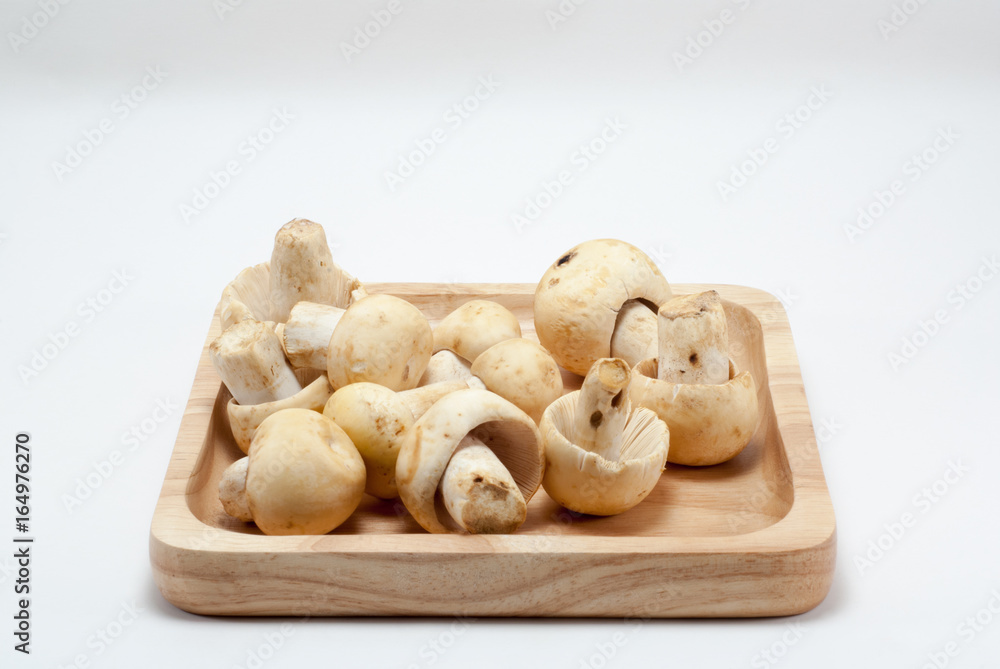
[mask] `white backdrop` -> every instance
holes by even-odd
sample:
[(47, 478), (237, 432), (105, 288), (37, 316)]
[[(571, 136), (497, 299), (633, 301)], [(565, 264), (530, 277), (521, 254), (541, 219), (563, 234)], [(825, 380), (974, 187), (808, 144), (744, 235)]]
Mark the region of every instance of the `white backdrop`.
[[(996, 429), (998, 353), (997, 209), (1000, 3), (929, 3), (912, 0), (644, 2), (323, 2), (8, 0), (0, 10), (0, 190), (2, 436), (0, 543), (13, 538), (13, 435), (32, 434), (32, 655), (22, 656), (4, 626), (3, 667), (251, 666), (261, 645), (281, 645), (264, 666), (506, 667), (691, 666), (991, 666), (1000, 654), (1000, 494)], [(548, 264), (575, 243), (592, 237), (617, 236), (648, 250), (672, 282), (734, 283), (770, 290), (787, 305), (839, 526), (838, 565), (832, 592), (816, 610), (792, 620), (652, 622), (637, 629), (621, 620), (481, 620), (454, 631), (452, 620), (236, 620), (193, 617), (166, 604), (152, 584), (147, 551), (149, 523), (209, 321), (222, 288), (242, 267), (267, 259), (275, 229), (296, 216), (324, 223), (338, 261), (365, 281), (537, 281)], [(15, 604), (12, 550), (0, 549), (0, 611), (10, 627)], [(94, 471), (101, 483), (76, 505), (66, 501)], [(916, 519), (900, 536), (888, 532), (908, 512)]]

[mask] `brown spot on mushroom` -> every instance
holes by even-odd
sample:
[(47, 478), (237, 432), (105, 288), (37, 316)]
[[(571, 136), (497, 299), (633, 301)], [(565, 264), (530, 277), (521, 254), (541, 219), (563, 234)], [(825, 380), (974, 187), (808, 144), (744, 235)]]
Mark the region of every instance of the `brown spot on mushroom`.
[(603, 414), (599, 411), (595, 411), (591, 416), (589, 421), (592, 428), (596, 429), (602, 424), (603, 420)]
[(551, 279), (548, 284), (549, 287), (553, 287), (559, 283), (560, 279), (557, 277)]
[(610, 405), (614, 408), (618, 408), (620, 405), (624, 397), (624, 390), (621, 390), (612, 400)]
[(571, 251), (558, 260), (557, 265), (558, 267), (562, 267), (568, 263), (577, 255), (576, 251)]
[(689, 357), (689, 362), (693, 365), (697, 365), (698, 363), (698, 356), (696, 352), (692, 352), (690, 356)]

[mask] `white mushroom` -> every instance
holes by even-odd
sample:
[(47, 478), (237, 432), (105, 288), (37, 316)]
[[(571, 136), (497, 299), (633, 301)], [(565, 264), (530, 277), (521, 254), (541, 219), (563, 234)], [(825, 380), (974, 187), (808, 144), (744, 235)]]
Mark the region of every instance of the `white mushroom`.
[[(401, 499), (416, 521), (427, 531), (441, 533), (461, 528), (471, 532), (511, 532), (523, 521), (518, 494), (526, 505), (540, 485), (543, 459), (537, 428), (529, 416), (508, 401), (486, 390), (469, 389), (450, 393), (433, 405), (406, 434), (397, 460), (396, 479)], [(460, 445), (468, 452), (455, 461), (453, 471), (445, 476)], [(484, 444), (497, 458), (495, 462), (477, 447)], [(443, 504), (439, 511), (435, 501), (440, 494)], [(507, 478), (501, 470), (505, 470), (515, 485)], [(470, 436), (479, 441), (463, 441)], [(447, 479), (447, 486), (442, 486), (443, 479)]]
[(223, 508), (228, 515), (245, 522), (252, 522), (252, 516), (246, 494), (246, 482), (249, 457), (244, 457), (237, 460), (224, 470), (219, 486), (219, 495)]
[(726, 318), (719, 294), (714, 290), (692, 295), (676, 297), (660, 306), (658, 318), (658, 379), (676, 383), (703, 384), (723, 384), (729, 379), (729, 348)]
[(441, 382), (465, 380), (473, 378), (470, 363), (451, 351), (443, 350), (432, 355), (425, 371), (420, 380), (419, 385), (423, 386)]
[(554, 359), (542, 346), (531, 340), (516, 338), (503, 341), (489, 348), (476, 358), (471, 368), (472, 373), (484, 383), (486, 388), (513, 403), (528, 414), (537, 423), (548, 405), (563, 394), (564, 390), (561, 373)]
[(238, 403), (245, 405), (261, 404), (290, 397), (302, 389), (291, 367), (287, 362), (280, 342), (274, 331), (264, 323), (252, 320), (243, 320), (231, 326), (212, 342), (209, 348), (210, 357), (223, 382)]
[(286, 323), (281, 326), (279, 331), (284, 351), (293, 367), (327, 370), (327, 354), (330, 341), (337, 326), (345, 312), (342, 308), (302, 300), (292, 307)]
[(351, 304), (341, 318), (329, 343), (327, 358), (328, 377), (335, 388), (362, 381), (377, 383), (396, 391), (415, 388), (428, 364), (433, 349), (433, 334), (427, 319), (416, 307), (402, 299), (388, 295), (370, 295)]
[(293, 306), (300, 301), (309, 301), (341, 307), (346, 307), (352, 300), (351, 293), (362, 286), (358, 281), (335, 264), (322, 226), (305, 219), (295, 219), (281, 227), (276, 234), (270, 264), (269, 282), (272, 311), (271, 318), (277, 321), (286, 321)]
[(470, 366), (482, 353), (495, 345), (504, 341), (521, 337), (520, 323), (515, 315), (505, 307), (496, 302), (476, 299), (466, 302), (446, 316), (434, 329), (434, 353), (419, 385), (438, 382), (464, 380), (474, 376)]
[(257, 427), (270, 415), (284, 409), (293, 408), (301, 408), (322, 412), (323, 408), (333, 391), (325, 375), (322, 374), (298, 392), (286, 398), (256, 405), (244, 405), (237, 402), (233, 397), (226, 406), (231, 429), (237, 445), (244, 453), (248, 453), (251, 442)]
[(545, 452), (544, 488), (553, 500), (575, 512), (596, 515), (612, 515), (624, 512), (642, 501), (654, 488), (666, 463), (670, 437), (666, 424), (647, 408), (633, 409), (626, 391), (630, 382), (629, 366), (621, 359), (604, 359), (597, 361), (588, 374), (580, 391), (570, 393), (553, 403), (545, 412), (540, 426)]
[(632, 365), (655, 353), (656, 309), (672, 297), (670, 286), (651, 259), (639, 249), (622, 241), (605, 239), (585, 242), (565, 253), (545, 272), (535, 291), (534, 318), (539, 340), (561, 366), (578, 375), (584, 376), (595, 361), (613, 355)]

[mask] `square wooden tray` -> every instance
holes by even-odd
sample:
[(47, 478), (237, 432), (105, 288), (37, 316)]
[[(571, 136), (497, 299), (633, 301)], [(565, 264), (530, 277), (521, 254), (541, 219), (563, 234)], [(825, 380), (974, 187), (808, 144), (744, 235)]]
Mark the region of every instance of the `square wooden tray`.
[[(150, 558), (156, 583), (167, 600), (186, 611), (216, 615), (689, 617), (743, 617), (799, 614), (816, 606), (829, 591), (835, 564), (835, 518), (823, 474), (792, 337), (784, 309), (772, 295), (754, 288), (720, 285), (674, 285), (676, 295), (716, 288), (725, 301), (733, 357), (738, 369), (750, 369), (757, 383), (762, 418), (749, 446), (734, 460), (714, 467), (697, 468), (669, 465), (651, 495), (634, 509), (612, 518), (578, 517), (555, 504), (541, 488), (529, 505), (528, 520), (515, 535), (433, 535), (422, 531), (398, 502), (381, 502), (367, 495), (356, 513), (334, 532), (321, 536), (271, 537), (225, 515), (216, 489), (223, 469), (242, 455), (230, 434), (225, 406), (230, 396), (209, 362), (208, 345), (221, 331), (217, 316), (213, 319), (151, 525)], [(498, 301), (519, 316), (525, 337), (535, 338), (532, 310), (534, 284), (368, 284), (369, 292), (395, 294), (418, 306), (434, 324), (468, 299), (483, 298)], [(579, 387), (580, 378), (564, 372), (567, 390)]]

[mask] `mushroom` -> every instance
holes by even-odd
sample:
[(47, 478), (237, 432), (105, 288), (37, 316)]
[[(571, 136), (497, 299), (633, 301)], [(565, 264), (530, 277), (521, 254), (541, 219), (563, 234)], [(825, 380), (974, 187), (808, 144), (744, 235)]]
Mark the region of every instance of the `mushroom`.
[(489, 348), (476, 358), (471, 367), (471, 372), (484, 383), (487, 389), (510, 401), (530, 416), (538, 424), (546, 407), (563, 394), (562, 376), (557, 364), (550, 354), (536, 342), (521, 338), (504, 340)]
[(728, 332), (721, 300), (715, 290), (696, 295), (676, 298), (661, 307), (658, 321), (660, 328), (658, 357), (651, 357), (635, 366), (630, 392), (631, 399), (637, 405), (651, 409), (669, 426), (671, 437), (669, 462), (683, 465), (700, 466), (719, 464), (737, 456), (751, 440), (759, 419), (756, 385), (749, 371), (738, 372), (728, 353)]
[(224, 511), (229, 515), (244, 522), (252, 522), (252, 516), (246, 494), (246, 482), (249, 457), (244, 457), (237, 460), (224, 470), (219, 486), (219, 495)]
[(276, 235), (271, 261), (245, 268), (224, 289), (219, 305), (219, 315), (223, 330), (244, 319), (286, 321), (290, 307), (299, 301), (306, 300), (344, 308), (367, 293), (360, 282), (332, 261), (322, 227), (317, 224), (300, 219), (284, 225)]
[(448, 394), (433, 405), (405, 434), (396, 464), (396, 479), (401, 499), (416, 521), (429, 532), (442, 533), (463, 529), (472, 533), (512, 533), (525, 519), (526, 505), (541, 483), (543, 459), (538, 431), (530, 417), (510, 402), (487, 390), (467, 389)]
[(400, 445), (405, 434), (425, 411), (445, 394), (469, 387), (463, 382), (442, 383), (397, 393), (383, 386), (374, 383), (360, 382), (342, 387), (330, 396), (322, 412), (346, 432), (363, 458), (367, 470), (366, 492), (382, 499), (392, 499), (398, 496), (396, 481), (396, 462)]
[(279, 411), (266, 418), (257, 429), (250, 448), (246, 480), (246, 495), (251, 516), (262, 532), (269, 535), (324, 534), (336, 528), (354, 512), (363, 497), (366, 476), (364, 462), (346, 433), (331, 420), (322, 414), (305, 409), (292, 408)]
[(402, 299), (388, 295), (369, 295), (351, 304), (342, 316), (329, 342), (327, 354), (327, 370), (329, 379), (335, 388), (362, 381), (377, 383), (397, 391), (415, 388), (428, 364), (433, 349), (433, 335), (429, 323), (419, 309)]
[(654, 488), (664, 468), (670, 446), (670, 433), (665, 423), (652, 411), (642, 408), (632, 409), (628, 394), (631, 373), (626, 362), (620, 359), (601, 359), (596, 362), (586, 376), (581, 390), (572, 392), (557, 400), (545, 410), (540, 427), (545, 453), (544, 489), (553, 500), (574, 512), (606, 516), (624, 512), (641, 502)]
[(306, 301), (301, 301), (292, 306), (286, 323), (279, 325), (277, 329), (285, 353), (293, 367), (327, 370), (327, 354), (330, 341), (336, 328), (345, 312), (342, 308)]
[(292, 396), (302, 389), (291, 367), (287, 362), (277, 335), (266, 323), (247, 319), (238, 322), (226, 329), (209, 347), (210, 358), (220, 377), (236, 401), (242, 405), (256, 405), (283, 399)]
[(264, 419), (280, 410), (290, 408), (302, 408), (320, 412), (333, 392), (325, 374), (321, 375), (293, 395), (282, 399), (255, 405), (242, 405), (232, 398), (226, 406), (231, 429), (237, 445), (244, 453), (248, 453), (254, 433)]
[(656, 309), (672, 297), (670, 286), (652, 260), (636, 247), (620, 240), (602, 239), (582, 243), (561, 256), (544, 274), (536, 289), (534, 305), (534, 320), (539, 340), (561, 366), (583, 377), (596, 360), (611, 356), (621, 358), (631, 365), (656, 354)]
[(351, 303), (353, 291), (362, 287), (359, 281), (334, 264), (323, 226), (305, 219), (295, 219), (282, 226), (276, 234), (270, 264), (269, 291), (272, 308), (271, 319), (281, 322), (286, 321), (293, 306), (302, 300), (344, 307)]
[(419, 385), (449, 380), (462, 380), (472, 376), (471, 365), (481, 353), (500, 342), (521, 337), (520, 323), (515, 315), (499, 303), (487, 300), (472, 300), (465, 303), (446, 316), (434, 329), (434, 354)]

